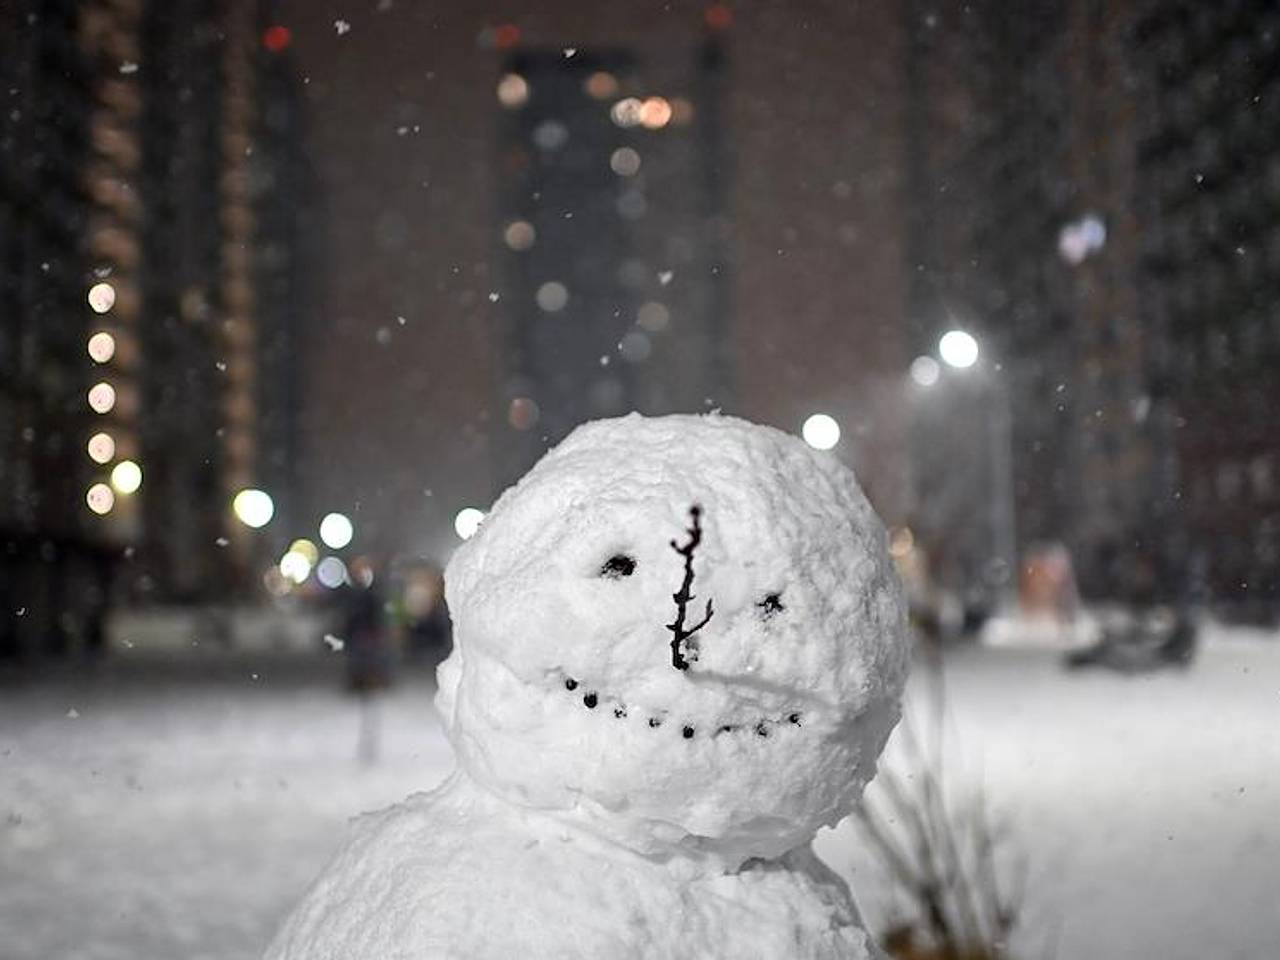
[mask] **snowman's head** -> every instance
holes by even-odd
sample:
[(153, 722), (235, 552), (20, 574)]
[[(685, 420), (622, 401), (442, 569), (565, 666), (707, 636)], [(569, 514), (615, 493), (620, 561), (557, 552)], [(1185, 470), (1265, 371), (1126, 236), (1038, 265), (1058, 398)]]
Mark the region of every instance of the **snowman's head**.
[(455, 651), (441, 668), (438, 702), (463, 770), (508, 800), (585, 820), (591, 828), (647, 854), (702, 851), (732, 861), (780, 855), (845, 814), (868, 780), (898, 713), (907, 660), (901, 592), (886, 551), (883, 530), (848, 469), (780, 431), (717, 415), (652, 418), (633, 416), (582, 425), (501, 497), (475, 536), (459, 550), (446, 571), (447, 596), (455, 623)]

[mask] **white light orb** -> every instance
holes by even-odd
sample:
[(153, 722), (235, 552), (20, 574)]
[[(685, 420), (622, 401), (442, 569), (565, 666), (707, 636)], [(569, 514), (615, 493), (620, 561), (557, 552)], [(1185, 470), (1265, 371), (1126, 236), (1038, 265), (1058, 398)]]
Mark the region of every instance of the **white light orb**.
[(923, 387), (928, 387), (934, 385), (940, 377), (941, 369), (937, 361), (925, 354), (916, 358), (910, 366), (910, 376), (915, 383)]
[(114, 457), (116, 448), (115, 439), (109, 434), (102, 431), (93, 435), (87, 443), (87, 453), (94, 462), (101, 464), (106, 464)]
[(332, 555), (321, 559), (316, 569), (316, 576), (320, 583), (328, 589), (335, 589), (347, 582), (348, 576), (346, 567), (342, 560)]
[(279, 565), (281, 575), (295, 584), (302, 584), (309, 577), (312, 565), (309, 560), (302, 553), (290, 550), (282, 558)]
[(114, 494), (109, 486), (104, 483), (96, 483), (90, 487), (86, 493), (86, 502), (90, 510), (99, 515), (104, 515), (110, 512), (114, 505), (115, 499)]
[(468, 540), (475, 534), (485, 517), (484, 512), (474, 507), (467, 507), (460, 510), (455, 518), (454, 527), (457, 534), (462, 540)]
[(107, 282), (100, 282), (95, 284), (89, 289), (87, 299), (90, 306), (96, 313), (104, 314), (110, 311), (116, 302), (116, 292), (113, 286)]
[(944, 362), (957, 369), (965, 369), (971, 367), (977, 362), (979, 355), (979, 348), (978, 343), (974, 337), (965, 331), (957, 329), (946, 332), (940, 339), (938, 345), (939, 354)]
[(116, 344), (114, 337), (109, 332), (101, 331), (92, 335), (87, 342), (87, 351), (90, 357), (97, 363), (101, 364), (109, 362), (115, 354)]
[(141, 486), (143, 479), (143, 473), (141, 468), (134, 460), (122, 460), (113, 468), (110, 479), (111, 484), (117, 492), (123, 495), (129, 495), (135, 493)]
[(354, 528), (350, 519), (341, 513), (332, 512), (326, 515), (322, 520), (319, 527), (319, 533), (322, 541), (332, 549), (341, 549), (351, 543), (354, 535)]
[(274, 503), (270, 495), (261, 490), (249, 488), (238, 492), (232, 502), (233, 511), (239, 520), (247, 526), (255, 529), (263, 527), (270, 522), (274, 515)]
[(839, 425), (836, 420), (827, 414), (818, 413), (810, 416), (805, 420), (802, 429), (802, 438), (812, 447), (819, 450), (829, 450), (835, 447), (840, 440), (841, 432)]
[(116, 401), (116, 391), (112, 385), (104, 381), (96, 384), (90, 389), (87, 395), (87, 400), (90, 407), (94, 412), (101, 414), (109, 413), (114, 408)]

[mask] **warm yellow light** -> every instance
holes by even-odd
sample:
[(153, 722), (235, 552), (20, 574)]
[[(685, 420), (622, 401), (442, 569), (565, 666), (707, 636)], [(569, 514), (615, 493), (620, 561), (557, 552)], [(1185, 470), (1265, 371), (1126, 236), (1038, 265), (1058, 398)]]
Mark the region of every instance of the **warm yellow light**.
[(497, 95), (501, 104), (508, 109), (515, 109), (521, 107), (529, 100), (529, 87), (527, 82), (520, 74), (508, 73), (500, 81), (497, 88)]
[(270, 495), (261, 490), (249, 488), (238, 492), (232, 502), (232, 509), (238, 519), (247, 526), (254, 528), (260, 528), (269, 523), (274, 515), (274, 503)]
[(113, 436), (104, 432), (99, 432), (92, 436), (87, 443), (87, 454), (95, 462), (101, 464), (108, 463), (115, 455), (116, 446)]
[(90, 388), (87, 397), (90, 408), (96, 413), (105, 414), (109, 412), (114, 408), (116, 401), (116, 390), (108, 383), (104, 381), (96, 384)]
[(302, 554), (291, 550), (282, 557), (279, 566), (281, 575), (295, 584), (302, 584), (309, 577), (313, 564)]
[(99, 515), (105, 515), (111, 511), (115, 502), (115, 497), (110, 487), (104, 483), (94, 483), (86, 493), (86, 502), (90, 510)]
[(110, 283), (100, 282), (93, 285), (88, 292), (87, 299), (90, 306), (96, 313), (104, 314), (110, 311), (116, 302), (116, 291)]
[(645, 128), (655, 130), (664, 127), (670, 122), (672, 115), (672, 106), (664, 97), (650, 97), (642, 102), (639, 113), (639, 121)]
[(98, 363), (107, 363), (114, 357), (116, 349), (116, 343), (114, 337), (109, 332), (101, 331), (90, 336), (87, 345), (87, 351), (92, 360)]
[(289, 547), (289, 552), (299, 554), (306, 558), (313, 567), (319, 559), (319, 551), (317, 545), (313, 542), (305, 538), (301, 538), (294, 541)]
[(136, 492), (142, 484), (143, 476), (140, 466), (134, 460), (121, 460), (113, 469), (111, 475), (111, 484), (117, 492), (123, 495), (129, 495)]

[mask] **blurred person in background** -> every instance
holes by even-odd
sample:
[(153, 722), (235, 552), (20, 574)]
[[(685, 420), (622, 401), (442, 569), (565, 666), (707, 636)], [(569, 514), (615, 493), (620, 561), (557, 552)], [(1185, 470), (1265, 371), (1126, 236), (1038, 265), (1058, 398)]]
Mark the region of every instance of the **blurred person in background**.
[(436, 663), (443, 660), (451, 651), (451, 622), (445, 598), (443, 573), (437, 565), (430, 563), (415, 563), (406, 570), (402, 606), (402, 612), (406, 654), (411, 657), (420, 657)]

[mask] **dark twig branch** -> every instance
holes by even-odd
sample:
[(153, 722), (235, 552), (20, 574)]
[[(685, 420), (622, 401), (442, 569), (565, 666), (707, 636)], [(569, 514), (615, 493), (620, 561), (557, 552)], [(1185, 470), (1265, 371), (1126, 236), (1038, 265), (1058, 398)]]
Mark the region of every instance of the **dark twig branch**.
[(712, 602), (708, 598), (703, 619), (691, 628), (685, 626), (689, 603), (696, 598), (690, 590), (694, 579), (693, 564), (694, 552), (701, 541), (702, 530), (700, 524), (701, 507), (695, 505), (690, 508), (691, 525), (687, 532), (690, 538), (683, 546), (672, 540), (671, 547), (684, 558), (684, 575), (680, 589), (672, 596), (678, 608), (675, 621), (666, 627), (674, 634), (671, 644), (673, 666), (679, 670), (687, 670), (690, 664), (689, 655), (696, 659), (696, 642), (692, 639), (694, 634), (709, 622), (713, 613)]

